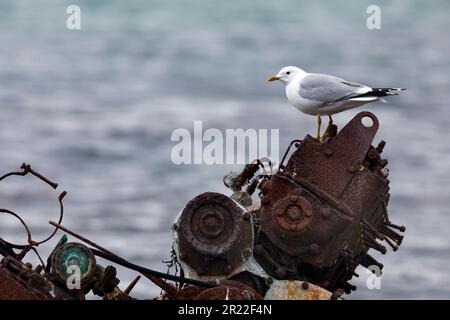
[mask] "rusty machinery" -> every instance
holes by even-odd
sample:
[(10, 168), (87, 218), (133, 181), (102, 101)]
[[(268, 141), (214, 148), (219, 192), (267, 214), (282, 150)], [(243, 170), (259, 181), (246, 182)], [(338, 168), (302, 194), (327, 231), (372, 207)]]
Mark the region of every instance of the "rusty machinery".
[[(64, 191), (58, 197), (60, 211), (58, 222), (49, 221), (54, 228), (48, 237), (39, 241), (34, 240), (30, 229), (23, 218), (15, 212), (10, 210), (1, 208), (0, 213), (7, 214), (17, 219), (26, 231), (28, 241), (24, 244), (17, 244), (9, 242), (0, 237), (0, 255), (3, 257), (0, 262), (0, 300), (20, 299), (31, 300), (74, 300), (85, 299), (86, 294), (91, 292), (108, 300), (126, 300), (133, 299), (129, 294), (141, 276), (136, 277), (123, 291), (118, 287), (119, 281), (115, 267), (111, 265), (104, 267), (97, 263), (96, 256), (123, 267), (133, 270), (143, 275), (163, 290), (164, 294), (156, 299), (246, 299), (253, 300), (262, 298), (259, 293), (243, 283), (230, 280), (215, 282), (206, 282), (152, 270), (132, 263), (62, 225), (64, 211), (63, 200), (68, 192)], [(10, 172), (0, 177), (0, 182), (11, 176), (23, 176), (31, 174), (50, 185), (54, 190), (59, 185), (51, 181), (24, 163), (21, 167), (22, 171)], [(37, 250), (38, 246), (52, 239), (59, 229), (65, 232), (45, 262)], [(36, 253), (40, 263), (34, 268), (30, 263), (24, 261), (29, 252)], [(68, 242), (67, 234), (79, 240), (81, 242)], [(166, 280), (177, 282), (178, 286), (173, 285)]]
[[(348, 282), (353, 277), (357, 266), (384, 267), (368, 253), (370, 249), (386, 253), (382, 240), (396, 251), (402, 241), (405, 228), (391, 223), (387, 211), (389, 199), (389, 185), (387, 163), (381, 156), (385, 143), (381, 142), (375, 147), (371, 145), (378, 128), (378, 119), (370, 112), (360, 112), (338, 133), (335, 124), (327, 128), (324, 141), (320, 142), (308, 135), (302, 140), (292, 140), (276, 172), (268, 172), (266, 164), (271, 168), (270, 159), (260, 159), (246, 165), (240, 174), (229, 173), (224, 178), (224, 184), (234, 192), (230, 197), (219, 193), (207, 192), (192, 199), (181, 212), (173, 225), (174, 242), (172, 264), (181, 265), (180, 275), (173, 275), (152, 270), (132, 263), (67, 228), (62, 225), (64, 191), (59, 195), (60, 215), (58, 222), (50, 222), (55, 228), (49, 237), (40, 242), (33, 240), (29, 228), (18, 214), (6, 209), (0, 210), (17, 218), (28, 233), (28, 243), (24, 245), (12, 244), (0, 238), (0, 254), (4, 257), (0, 264), (0, 299), (82, 299), (90, 291), (106, 299), (132, 299), (129, 294), (139, 277), (123, 291), (119, 289), (114, 266), (103, 267), (96, 262), (96, 256), (140, 273), (162, 289), (164, 293), (159, 299), (338, 299), (344, 292), (349, 293), (356, 288)], [(35, 247), (52, 238), (59, 229), (83, 242), (67, 242), (67, 236), (63, 235), (45, 264)], [(24, 175), (31, 173), (56, 189), (57, 185), (33, 170), (29, 165), (23, 164), (21, 172), (13, 172), (0, 177), (0, 181), (12, 175)], [(75, 291), (67, 286), (70, 275), (67, 267), (75, 264), (80, 270), (80, 286)], [(22, 260), (30, 250), (38, 254), (41, 264), (34, 269)], [(257, 189), (260, 200), (252, 205), (252, 196)], [(371, 119), (372, 123), (366, 127), (363, 122), (364, 117)]]
[[(369, 248), (386, 254), (386, 247), (379, 241), (385, 241), (395, 252), (402, 241), (405, 228), (391, 223), (387, 210), (389, 198), (388, 162), (380, 156), (386, 143), (382, 141), (375, 147), (371, 145), (379, 125), (378, 120), (371, 112), (360, 112), (338, 133), (335, 124), (327, 128), (324, 141), (320, 142), (308, 135), (304, 140), (294, 140), (289, 147), (276, 173), (272, 175), (259, 175), (260, 161), (246, 165), (241, 175), (229, 173), (224, 179), (225, 184), (235, 192), (231, 197), (216, 193), (205, 193), (192, 199), (183, 210), (173, 227), (175, 234), (175, 243), (179, 258), (188, 276), (205, 280), (215, 278), (236, 280), (245, 283), (266, 298), (287, 298), (286, 292), (295, 291), (291, 298), (306, 298), (300, 294), (304, 287), (315, 288), (314, 292), (325, 298), (337, 297), (344, 292), (349, 293), (357, 288), (348, 282), (355, 274), (357, 265), (382, 269), (383, 265), (368, 254)], [(260, 203), (253, 205), (249, 200), (256, 189), (260, 191)], [(373, 122), (367, 126), (363, 123), (366, 117)], [(327, 290), (329, 295), (322, 293), (319, 288)], [(296, 149), (291, 153), (292, 145)]]

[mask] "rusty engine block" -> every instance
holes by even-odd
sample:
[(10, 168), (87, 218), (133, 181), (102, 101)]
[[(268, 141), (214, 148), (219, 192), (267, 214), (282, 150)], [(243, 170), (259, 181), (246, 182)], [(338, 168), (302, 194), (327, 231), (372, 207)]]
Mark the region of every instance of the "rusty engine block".
[[(384, 266), (367, 253), (370, 248), (385, 254), (387, 248), (378, 241), (385, 241), (395, 252), (402, 241), (405, 228), (391, 223), (388, 215), (389, 187), (387, 160), (380, 158), (386, 142), (382, 141), (375, 147), (371, 145), (379, 126), (377, 117), (368, 111), (357, 114), (338, 134), (336, 125), (330, 125), (327, 129), (324, 141), (320, 142), (308, 135), (303, 141), (294, 140), (286, 152), (277, 172), (272, 175), (256, 175), (262, 165), (260, 160), (246, 166), (241, 174), (229, 174), (223, 180), (235, 193), (230, 197), (217, 193), (204, 193), (191, 200), (182, 211), (173, 227), (175, 236), (175, 249), (188, 277), (204, 280), (225, 279), (236, 280), (246, 284), (267, 299), (280, 298), (280, 288), (298, 288), (297, 293), (313, 285), (317, 296), (324, 298), (336, 297), (344, 292), (349, 293), (357, 288), (348, 282), (355, 274), (358, 264), (368, 268), (374, 266), (380, 269)], [(252, 205), (251, 196), (256, 189), (260, 190), (260, 203)], [(281, 298), (306, 298), (295, 294), (288, 296), (282, 294)], [(296, 147), (288, 161), (284, 164), (292, 146)], [(371, 119), (372, 125), (364, 125), (363, 118)], [(320, 288), (326, 289), (330, 294), (323, 293)]]

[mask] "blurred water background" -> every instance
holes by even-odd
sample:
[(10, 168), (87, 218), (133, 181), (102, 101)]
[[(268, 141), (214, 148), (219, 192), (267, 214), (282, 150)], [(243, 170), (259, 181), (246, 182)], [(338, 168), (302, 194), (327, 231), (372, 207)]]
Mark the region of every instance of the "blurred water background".
[[(267, 84), (264, 79), (286, 65), (297, 65), (310, 72), (327, 73), (375, 86), (407, 87), (408, 91), (400, 97), (392, 97), (389, 104), (363, 107), (379, 116), (381, 125), (375, 141), (387, 140), (384, 156), (389, 159), (391, 190), (390, 212), (393, 222), (407, 226), (406, 237), (399, 252), (381, 257), (385, 267), (380, 290), (370, 290), (364, 285), (368, 275), (364, 269), (358, 270), (362, 277), (352, 281), (359, 289), (347, 299), (368, 299), (415, 298), (442, 299), (450, 297), (449, 189), (450, 185), (450, 100), (449, 61), (450, 1), (299, 1), (295, 0), (225, 1), (152, 1), (0, 0), (0, 172), (4, 173), (16, 169), (25, 161), (60, 184), (59, 191), (67, 190), (65, 225), (136, 263), (162, 271), (167, 271), (161, 260), (169, 258), (171, 245), (170, 226), (176, 215), (193, 196), (206, 191), (229, 192), (221, 185), (224, 173), (241, 166), (213, 165), (173, 165), (170, 158), (172, 131), (177, 128), (192, 129), (194, 120), (202, 120), (204, 128), (280, 128), (280, 146), (282, 150), (293, 139), (315, 131), (315, 119), (300, 113), (287, 103), (281, 85)], [(29, 223), (36, 239), (41, 239), (51, 231), (46, 221), (58, 217), (57, 192), (30, 178), (15, 177), (0, 185), (0, 206), (22, 213)], [(25, 242), (26, 238), (18, 224), (7, 216), (0, 216), (0, 235), (10, 241)], [(82, 30), (73, 32), (66, 28), (66, 6), (77, 3), (81, 8)], [(382, 30), (368, 30), (366, 9), (372, 3), (381, 7)], [(133, 293), (139, 298), (150, 298), (159, 293), (157, 287), (142, 279)], [(335, 116), (335, 122), (342, 127), (356, 112), (350, 111)], [(134, 273), (121, 269), (118, 274), (124, 288), (133, 277)], [(44, 257), (48, 255), (56, 240), (39, 248)]]

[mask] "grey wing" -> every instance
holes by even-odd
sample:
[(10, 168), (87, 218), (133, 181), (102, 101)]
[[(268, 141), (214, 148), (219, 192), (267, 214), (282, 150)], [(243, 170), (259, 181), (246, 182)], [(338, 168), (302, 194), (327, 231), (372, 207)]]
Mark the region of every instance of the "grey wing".
[(315, 100), (326, 104), (348, 99), (352, 98), (370, 91), (371, 88), (361, 84), (350, 82), (340, 78), (328, 75), (316, 74), (310, 74), (300, 81), (299, 95), (306, 99)]

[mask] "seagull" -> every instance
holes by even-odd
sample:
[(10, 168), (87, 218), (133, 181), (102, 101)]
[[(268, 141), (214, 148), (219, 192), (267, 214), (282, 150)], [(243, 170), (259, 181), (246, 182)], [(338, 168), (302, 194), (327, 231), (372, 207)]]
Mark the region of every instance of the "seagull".
[(356, 107), (373, 102), (388, 102), (382, 97), (386, 96), (397, 95), (399, 91), (407, 89), (403, 88), (374, 88), (361, 84), (345, 80), (331, 75), (308, 73), (298, 67), (292, 66), (288, 66), (281, 69), (277, 75), (269, 77), (267, 81), (281, 81), (285, 86), (286, 95), (290, 103), (296, 108), (304, 113), (317, 116), (317, 140), (321, 141), (320, 136), (321, 116), (328, 115), (329, 119), (329, 125), (333, 124), (332, 115)]

